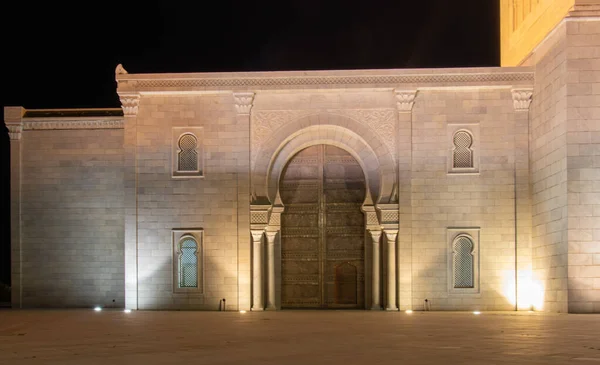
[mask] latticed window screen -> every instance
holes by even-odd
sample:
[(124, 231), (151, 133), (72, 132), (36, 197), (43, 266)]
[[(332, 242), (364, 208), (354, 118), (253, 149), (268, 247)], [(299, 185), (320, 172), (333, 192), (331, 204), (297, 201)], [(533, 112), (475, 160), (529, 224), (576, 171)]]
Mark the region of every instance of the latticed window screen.
[(179, 142), (178, 142), (180, 150), (178, 153), (178, 171), (198, 171), (198, 159), (197, 144), (197, 140), (195, 136), (191, 134), (185, 134), (179, 138)]
[(472, 240), (465, 236), (461, 236), (456, 239), (454, 246), (454, 288), (474, 288), (474, 266), (473, 251), (474, 245)]
[(473, 151), (471, 148), (473, 141), (472, 135), (465, 131), (459, 131), (454, 134), (453, 141), (454, 146), (453, 157), (453, 168), (473, 168)]
[(192, 237), (184, 237), (180, 243), (179, 264), (179, 288), (198, 288), (198, 259), (197, 254), (198, 248), (197, 243)]

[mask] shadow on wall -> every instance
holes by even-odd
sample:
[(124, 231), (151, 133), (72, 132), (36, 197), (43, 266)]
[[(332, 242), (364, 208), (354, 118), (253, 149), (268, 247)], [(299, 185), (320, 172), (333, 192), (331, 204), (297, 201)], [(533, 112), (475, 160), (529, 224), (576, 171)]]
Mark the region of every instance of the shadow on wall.
[(0, 239), (0, 303), (10, 303), (11, 299), (10, 294), (11, 273), (10, 250), (11, 245), (10, 214), (10, 142), (8, 134), (8, 130), (4, 124), (0, 128), (0, 216), (5, 218), (1, 219), (0, 228), (1, 233)]

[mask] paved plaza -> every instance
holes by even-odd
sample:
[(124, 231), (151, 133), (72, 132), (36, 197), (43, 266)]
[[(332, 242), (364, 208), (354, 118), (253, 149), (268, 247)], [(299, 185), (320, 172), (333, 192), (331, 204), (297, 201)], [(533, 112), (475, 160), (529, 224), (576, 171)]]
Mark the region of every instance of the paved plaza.
[(484, 312), (478, 315), (466, 312), (417, 312), (410, 314), (398, 312), (342, 311), (292, 311), (270, 312), (164, 312), (142, 311), (127, 313), (115, 310), (12, 310), (0, 310), (0, 365), (35, 364), (100, 364), (104, 365), (135, 364), (275, 364), (279, 365), (310, 364), (522, 364), (600, 364), (600, 315), (553, 314), (502, 312)]

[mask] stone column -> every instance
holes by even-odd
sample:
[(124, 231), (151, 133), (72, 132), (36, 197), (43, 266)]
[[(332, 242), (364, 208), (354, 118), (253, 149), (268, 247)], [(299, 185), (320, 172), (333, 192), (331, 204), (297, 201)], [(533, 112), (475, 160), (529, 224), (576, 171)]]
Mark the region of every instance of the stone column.
[(276, 237), (279, 231), (266, 231), (267, 243), (267, 258), (268, 262), (267, 281), (268, 292), (267, 301), (267, 310), (276, 310), (276, 301), (275, 295), (276, 291), (275, 284), (275, 245)]
[(252, 230), (253, 248), (253, 278), (252, 282), (253, 286), (253, 294), (252, 311), (264, 311), (263, 278), (263, 260), (262, 243), (263, 231), (256, 231)]
[(124, 250), (125, 276), (125, 308), (135, 310), (140, 308), (140, 304), (138, 300), (138, 246), (137, 205), (137, 129), (138, 126), (137, 119), (140, 95), (136, 93), (124, 92), (119, 92), (119, 95), (124, 115), (124, 160), (123, 164), (124, 170)]
[[(515, 301), (517, 310), (530, 310), (533, 304), (530, 299), (530, 293), (533, 276), (532, 221), (532, 205), (530, 191), (530, 185), (529, 136), (528, 131), (530, 106), (532, 101), (533, 89), (521, 88), (512, 90), (513, 104), (515, 111), (514, 117), (515, 123), (515, 139), (514, 143), (515, 161), (514, 169), (515, 189), (514, 193), (515, 203), (515, 244), (514, 248), (515, 262)], [(569, 205), (569, 209), (573, 206)]]
[(21, 141), (23, 124), (22, 126), (22, 121), (25, 111), (23, 107), (4, 107), (4, 121), (9, 133), (10, 143), (10, 185), (11, 243), (10, 247), (11, 263), (11, 304), (12, 308), (22, 308), (22, 259), (21, 232), (21, 186), (22, 146)]
[(398, 114), (397, 134), (398, 174), (398, 195), (399, 229), (396, 247), (396, 253), (398, 268), (396, 287), (398, 299), (398, 305), (400, 310), (412, 309), (412, 186), (412, 112), (418, 92), (416, 89), (394, 89)]
[(380, 246), (381, 230), (370, 230), (372, 241), (372, 305), (371, 310), (381, 310), (380, 295)]
[(254, 93), (250, 92), (244, 92), (240, 93), (233, 93), (233, 100), (236, 111), (236, 139), (239, 143), (234, 148), (234, 152), (236, 156), (237, 186), (237, 244), (238, 310), (247, 310), (251, 308), (251, 273), (250, 269), (251, 263), (251, 239), (248, 234), (251, 228), (250, 215), (250, 116), (254, 97)]
[(387, 264), (387, 303), (386, 310), (391, 311), (397, 311), (398, 309), (396, 302), (396, 247), (395, 243), (398, 231), (396, 230), (385, 230), (388, 245), (387, 254), (388, 261)]

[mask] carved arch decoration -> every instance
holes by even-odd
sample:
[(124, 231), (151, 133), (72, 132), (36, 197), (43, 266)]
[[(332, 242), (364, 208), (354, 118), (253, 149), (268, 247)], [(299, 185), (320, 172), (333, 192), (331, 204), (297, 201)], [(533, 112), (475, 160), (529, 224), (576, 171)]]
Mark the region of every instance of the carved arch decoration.
[(388, 203), (396, 201), (396, 167), (395, 161), (387, 146), (376, 133), (367, 126), (351, 118), (332, 114), (323, 113), (303, 117), (277, 130), (261, 145), (260, 149), (256, 154), (256, 160), (252, 172), (252, 201), (270, 205), (276, 201), (279, 180), (283, 169), (287, 163), (296, 153), (305, 148), (319, 144), (329, 144), (343, 149), (350, 153), (360, 164), (367, 180), (368, 200), (374, 199), (372, 203)]

